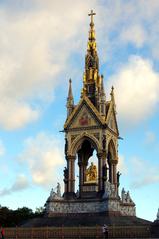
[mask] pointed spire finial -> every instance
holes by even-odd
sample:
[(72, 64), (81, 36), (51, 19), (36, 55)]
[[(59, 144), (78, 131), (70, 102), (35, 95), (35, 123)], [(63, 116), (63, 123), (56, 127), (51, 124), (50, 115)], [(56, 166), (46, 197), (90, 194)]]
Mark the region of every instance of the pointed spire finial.
[(91, 10), (89, 14), (87, 15), (91, 17), (90, 27), (89, 31), (87, 47), (87, 52), (85, 58), (85, 68), (83, 82), (83, 88), (81, 96), (85, 95), (84, 94), (89, 97), (89, 98), (94, 105), (97, 105), (97, 90), (98, 92), (100, 87), (99, 80), (100, 82), (99, 69), (99, 61), (97, 51), (96, 39), (95, 34), (94, 24), (93, 19), (94, 21), (93, 16), (97, 14), (92, 11), (94, 10)]
[(111, 98), (111, 99), (114, 103), (114, 86), (112, 86), (111, 89), (111, 94), (110, 92)]
[(104, 90), (104, 85), (103, 80), (104, 76), (102, 74), (101, 76), (101, 91), (103, 94)]
[(116, 114), (116, 107), (114, 93), (114, 86), (112, 86), (110, 96), (111, 94), (111, 100), (114, 106), (115, 112)]
[[(93, 12), (93, 10), (91, 10), (91, 12), (87, 15), (91, 17), (90, 28), (89, 35), (89, 39), (88, 46), (89, 44), (92, 45), (95, 50), (96, 48), (95, 38), (95, 34), (94, 25), (93, 16), (97, 14)], [(92, 42), (94, 42), (93, 46), (92, 44)]]
[(95, 15), (97, 14), (93, 12), (93, 10), (91, 10), (91, 12), (87, 15), (91, 17), (91, 21), (90, 25), (94, 25), (93, 18), (94, 14)]
[(104, 84), (103, 80), (104, 76), (102, 74), (100, 77), (100, 82), (99, 97), (99, 110), (101, 115), (105, 116), (106, 112), (106, 97), (104, 88)]
[(103, 96), (105, 101), (105, 93), (104, 84), (104, 80), (103, 82), (104, 77), (105, 76), (101, 75), (101, 89), (100, 91), (102, 98)]
[(74, 106), (74, 102), (72, 90), (72, 84), (71, 86), (72, 81), (73, 80), (69, 79), (69, 87), (67, 101), (67, 114), (69, 115), (73, 110)]
[(73, 100), (72, 87), (71, 83), (72, 83), (71, 77), (69, 80), (69, 85), (68, 98), (69, 100)]

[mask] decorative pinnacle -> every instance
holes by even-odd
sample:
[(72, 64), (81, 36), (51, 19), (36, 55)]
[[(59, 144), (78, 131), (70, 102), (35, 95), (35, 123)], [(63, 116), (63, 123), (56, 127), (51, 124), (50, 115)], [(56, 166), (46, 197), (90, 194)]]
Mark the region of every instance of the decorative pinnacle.
[(110, 94), (113, 101), (114, 101), (114, 86), (112, 86), (111, 89), (111, 93)]
[(115, 112), (116, 114), (116, 107), (114, 93), (114, 86), (112, 86), (110, 96), (111, 94), (111, 99), (114, 105)]
[(104, 85), (103, 80), (104, 76), (102, 74), (101, 77), (101, 92), (104, 93)]
[(91, 17), (90, 28), (89, 32), (88, 45), (88, 49), (87, 47), (88, 50), (92, 49), (96, 51), (96, 47), (95, 36), (94, 24), (93, 20), (93, 16), (97, 14), (93, 12), (93, 10), (91, 10), (91, 12), (87, 15)]
[(94, 25), (93, 19), (93, 16), (97, 14), (93, 12), (93, 10), (91, 10), (91, 12), (87, 15), (90, 16), (91, 16), (91, 21), (90, 25), (94, 26), (92, 25)]
[(72, 81), (73, 80), (69, 79), (69, 87), (68, 96), (68, 100), (73, 100), (72, 87), (71, 85)]

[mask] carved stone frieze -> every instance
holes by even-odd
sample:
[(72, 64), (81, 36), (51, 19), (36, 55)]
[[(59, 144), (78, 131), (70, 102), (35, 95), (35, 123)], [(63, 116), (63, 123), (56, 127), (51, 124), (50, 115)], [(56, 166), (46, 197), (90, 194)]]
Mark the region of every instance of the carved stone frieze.
[(99, 142), (100, 138), (100, 134), (98, 133), (93, 133), (93, 135)]
[(78, 135), (77, 134), (75, 135), (71, 135), (71, 143), (75, 140)]

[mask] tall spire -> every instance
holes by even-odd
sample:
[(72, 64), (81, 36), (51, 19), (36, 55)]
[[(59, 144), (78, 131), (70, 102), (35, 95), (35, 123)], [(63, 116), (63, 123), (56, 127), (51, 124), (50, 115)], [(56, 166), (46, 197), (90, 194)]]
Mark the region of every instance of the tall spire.
[(98, 89), (100, 86), (99, 66), (99, 61), (97, 53), (97, 49), (95, 35), (94, 25), (94, 21), (93, 17), (97, 14), (95, 14), (92, 9), (91, 12), (87, 15), (91, 17), (89, 33), (87, 47), (87, 52), (85, 58), (85, 69), (83, 77), (83, 93), (88, 96), (88, 97), (92, 102), (96, 107), (98, 103), (96, 102), (98, 101), (96, 97), (98, 94)]
[(85, 68), (88, 69), (93, 68), (97, 70), (98, 70), (98, 64), (99, 66), (98, 61), (97, 50), (95, 34), (94, 25), (93, 16), (97, 14), (93, 12), (93, 11), (92, 9), (90, 14), (87, 15), (91, 17), (90, 27), (88, 40), (87, 47), (87, 53), (85, 61)]
[(70, 78), (69, 83), (69, 87), (67, 101), (67, 115), (69, 116), (72, 112), (74, 108), (74, 101), (72, 91), (72, 84), (71, 86), (72, 81)]
[(90, 14), (87, 15), (91, 17), (90, 28), (89, 32), (88, 47), (87, 49), (90, 50), (95, 50), (96, 51), (95, 33), (94, 26), (93, 16), (97, 14), (93, 12), (93, 11), (92, 9)]

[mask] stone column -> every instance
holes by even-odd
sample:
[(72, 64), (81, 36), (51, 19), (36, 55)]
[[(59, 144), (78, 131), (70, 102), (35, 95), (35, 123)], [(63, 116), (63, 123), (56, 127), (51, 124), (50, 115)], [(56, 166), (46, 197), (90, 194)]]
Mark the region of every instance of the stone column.
[(64, 171), (64, 181), (63, 179), (64, 183), (64, 195), (68, 193), (68, 170), (65, 166), (63, 173)]
[(75, 192), (75, 164), (74, 166), (75, 162), (75, 156), (69, 155), (67, 156), (68, 166), (68, 193), (70, 193), (74, 194)]
[(84, 160), (83, 159), (84, 155), (82, 153), (78, 153), (78, 158), (79, 172), (79, 189), (80, 197), (83, 190), (83, 186), (85, 181), (86, 181), (86, 177), (85, 173), (87, 165), (84, 164)]
[(82, 184), (82, 179), (83, 175), (81, 163), (77, 164), (79, 165), (79, 198), (81, 196)]
[(115, 186), (116, 190), (117, 190), (117, 160), (113, 160), (113, 182)]
[(103, 177), (102, 173), (103, 169), (102, 171), (103, 167), (102, 156), (102, 153), (98, 153), (97, 155), (98, 159), (98, 190), (99, 192), (103, 190)]
[(103, 154), (102, 159), (103, 165), (107, 164), (106, 155), (106, 151), (104, 151)]
[(79, 173), (79, 197), (81, 197), (82, 188), (83, 182), (83, 172), (82, 161), (82, 157), (81, 153), (78, 153), (78, 159)]
[(116, 189), (117, 189), (117, 171), (116, 173), (117, 169), (116, 171), (117, 160), (110, 160), (110, 167), (109, 171), (110, 169), (109, 181), (114, 184)]
[(109, 164), (109, 182), (112, 183), (112, 165), (110, 161)]
[(81, 197), (81, 193), (83, 192), (83, 187), (84, 183), (86, 180), (86, 171), (87, 165), (86, 165), (82, 163), (81, 162), (80, 169), (80, 182), (79, 187), (80, 195)]
[(102, 189), (104, 193), (105, 187), (105, 182), (107, 179), (107, 167), (106, 154), (106, 150), (103, 150), (102, 157)]

